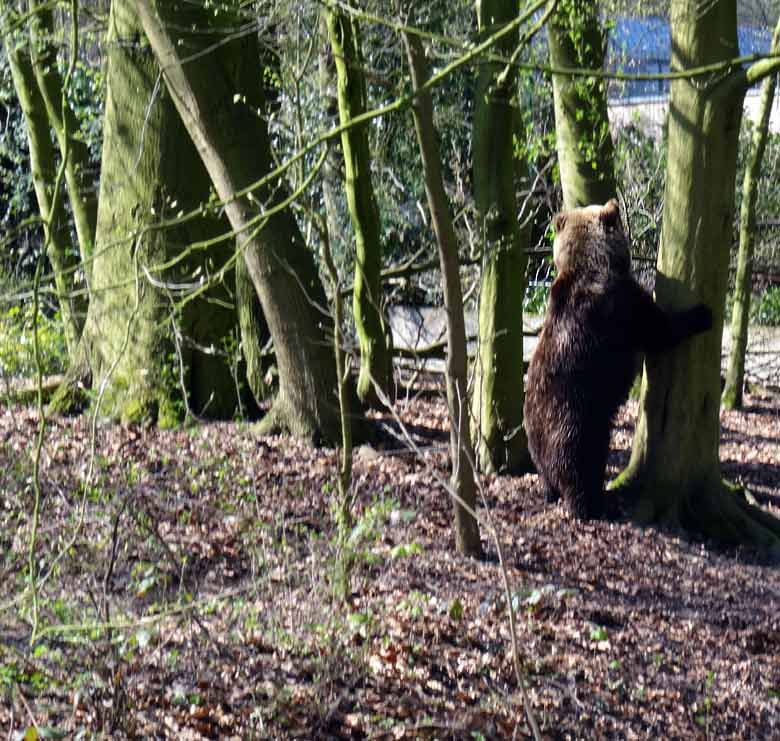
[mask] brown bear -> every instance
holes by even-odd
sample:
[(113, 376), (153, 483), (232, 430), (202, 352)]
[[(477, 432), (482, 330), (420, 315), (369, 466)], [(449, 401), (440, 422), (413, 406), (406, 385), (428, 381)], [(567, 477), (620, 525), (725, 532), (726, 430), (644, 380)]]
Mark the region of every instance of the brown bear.
[(639, 353), (664, 351), (691, 336), (712, 327), (712, 312), (703, 303), (679, 312), (667, 312), (656, 305), (651, 295), (632, 278), (628, 239), (624, 231), (617, 202), (613, 199), (603, 206), (595, 205), (560, 213), (553, 218), (555, 233), (553, 253), (557, 276), (552, 284), (544, 324), (529, 366), (524, 411), (529, 448), (549, 500), (563, 499), (576, 517), (586, 519), (605, 515), (603, 485), (613, 416), (628, 395), (639, 366)]

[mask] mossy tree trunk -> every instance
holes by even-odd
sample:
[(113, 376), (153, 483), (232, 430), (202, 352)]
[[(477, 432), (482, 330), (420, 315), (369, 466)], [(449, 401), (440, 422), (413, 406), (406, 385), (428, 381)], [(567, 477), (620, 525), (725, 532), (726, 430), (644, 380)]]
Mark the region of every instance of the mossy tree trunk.
[[(369, 141), (369, 122), (344, 129), (341, 137), (347, 198), (355, 239), (355, 270), (353, 293), (353, 314), (360, 347), (360, 368), (357, 386), (358, 397), (365, 403), (377, 405), (379, 400), (374, 388), (375, 383), (386, 396), (391, 396), (392, 376), (392, 357), (387, 340), (387, 328), (381, 304), (381, 249), (379, 212), (372, 183)], [(358, 24), (351, 15), (329, 8), (326, 12), (330, 40), (336, 67), (339, 116), (342, 125), (348, 125), (352, 120), (366, 111), (366, 85)]]
[[(616, 184), (614, 170), (614, 151), (607, 114), (606, 80), (599, 78), (553, 74), (556, 144), (565, 210), (596, 203), (601, 204), (616, 196)], [(550, 58), (552, 68), (585, 69), (602, 69), (606, 51), (606, 39), (598, 17), (599, 4), (586, 0), (559, 0), (558, 6), (547, 27)]]
[[(748, 163), (744, 175), (740, 215), (738, 259), (734, 291), (734, 300), (731, 321), (731, 345), (722, 402), (726, 408), (737, 409), (742, 408), (745, 366), (752, 287), (752, 275), (756, 221), (756, 205), (761, 168), (769, 130), (769, 123), (777, 82), (777, 75), (770, 75), (763, 81), (757, 120), (751, 141)], [(772, 38), (771, 51), (776, 53), (780, 37), (780, 22), (779, 20)]]
[[(466, 556), (481, 557), (482, 553), (478, 523), (472, 512), (476, 509), (476, 490), (473, 467), (475, 463), (470, 431), (467, 377), (467, 345), (458, 255), (458, 246), (443, 184), (439, 151), (433, 118), (433, 106), (430, 91), (426, 89), (420, 92), (413, 106), (415, 127), (423, 165), (426, 193), (436, 238), (442, 275), (444, 298), (447, 321), (447, 358), (446, 373), (448, 408), (450, 419), (450, 445), (452, 464), (451, 484), (457, 498), (453, 501), (457, 549)], [(412, 78), (413, 89), (419, 91), (428, 79), (427, 64), (420, 38), (411, 34), (404, 34), (404, 42)]]
[(55, 290), (60, 309), (68, 353), (72, 359), (75, 355), (86, 311), (85, 295), (77, 293), (77, 273), (80, 263), (77, 250), (71, 246), (68, 221), (63, 193), (53, 202), (53, 193), (57, 170), (55, 154), (46, 108), (35, 78), (32, 60), (28, 49), (15, 45), (12, 39), (6, 39), (6, 49), (14, 85), (27, 128), (32, 177), (40, 214), (44, 225), (44, 239), (47, 246), (47, 255), (53, 271)]
[[(531, 465), (523, 423), (523, 353), (522, 308), (525, 291), (529, 227), (518, 225), (515, 178), (518, 167), (527, 174), (527, 163), (517, 163), (512, 136), (516, 130), (516, 111), (512, 99), (515, 89), (515, 75), (508, 74), (499, 79), (505, 65), (482, 58), (478, 73), (473, 130), (473, 172), (476, 203), (479, 214), (483, 256), (479, 306), (479, 339), (473, 401), (474, 427), (479, 464), (484, 471), (520, 471), (529, 469)], [(476, 6), (480, 36), (490, 36), (517, 16), (517, 3), (510, 0), (481, 0)], [(511, 33), (503, 37), (494, 48), (495, 54), (510, 57), (518, 41), (517, 33)]]
[[(236, 330), (236, 315), (230, 304), (231, 293), (220, 280), (196, 296), (186, 296), (201, 278), (215, 276), (233, 251), (230, 242), (187, 251), (194, 242), (215, 238), (229, 227), (214, 213), (168, 228), (154, 228), (159, 221), (208, 202), (211, 183), (167, 93), (155, 90), (159, 69), (146, 41), (132, 0), (113, 0), (109, 17), (106, 107), (99, 204), (90, 303), (85, 331), (86, 344), (95, 387), (104, 390), (101, 413), (133, 422), (155, 421), (162, 426), (179, 422), (186, 406), (195, 413), (216, 417), (231, 417), (237, 405), (237, 392), (223, 344)], [(202, 50), (205, 40), (192, 34), (183, 38), (183, 48), (189, 51)], [(159, 267), (172, 259), (177, 262), (164, 270)]]
[[(210, 52), (181, 64), (177, 52), (182, 27), (190, 26), (203, 30), (204, 38), (213, 40), (213, 33), (232, 29), (236, 22), (229, 5), (216, 17), (205, 6), (195, 5), (173, 10), (161, 2), (154, 7), (148, 0), (135, 0), (146, 34), (163, 71), (167, 88), (225, 207), (262, 306), (274, 346), (280, 387), (272, 408), (261, 423), (260, 432), (286, 431), (312, 440), (337, 442), (340, 438), (340, 422), (336, 394), (335, 359), (331, 351), (333, 327), (324, 291), (312, 253), (307, 249), (289, 206), (273, 211), (260, 231), (251, 221), (261, 212), (258, 203), (267, 210), (281, 203), (288, 197), (283, 185), (277, 182), (254, 190), (251, 198), (236, 194), (271, 171), (272, 161), (267, 124), (256, 112), (265, 106), (259, 72), (257, 39), (253, 34), (235, 37)], [(167, 21), (174, 36), (170, 36), (158, 13)]]
[[(780, 523), (757, 507), (749, 506), (722, 482), (719, 459), (720, 354), (733, 213), (738, 135), (746, 84), (778, 64), (776, 59), (709, 79), (679, 79), (672, 81), (669, 120), (669, 144), (664, 211), (655, 300), (668, 310), (683, 309), (701, 300), (713, 309), (714, 328), (668, 352), (646, 356), (638, 421), (629, 465), (613, 486), (628, 487), (639, 498), (635, 516), (642, 523), (658, 522), (684, 528), (729, 544), (749, 544), (776, 551), (780, 548)], [(684, 70), (737, 56), (736, 0), (720, 0), (703, 13), (692, 12), (692, 3), (679, 1), (672, 3), (672, 70)]]
[[(328, 153), (322, 167), (321, 180), (322, 193), (329, 238), (329, 244), (332, 252), (343, 252), (344, 235), (342, 225), (341, 213), (343, 206), (343, 159), (339, 142), (332, 137), (326, 144)], [(320, 19), (319, 30), (321, 35), (318, 62), (319, 89), (322, 109), (325, 119), (323, 124), (327, 127), (335, 127), (339, 122), (339, 112), (337, 88), (338, 84), (333, 52), (330, 42), (326, 13), (323, 13)]]
[(91, 271), (90, 260), (94, 250), (97, 215), (96, 181), (90, 169), (88, 148), (79, 134), (79, 123), (71, 106), (67, 103), (63, 106), (63, 80), (57, 65), (57, 49), (53, 39), (54, 25), (52, 10), (38, 0), (29, 0), (29, 9), (35, 13), (30, 23), (35, 76), (48, 114), (49, 122), (54, 131), (61, 154), (66, 154), (65, 169), (65, 178), (83, 263), (88, 277)]

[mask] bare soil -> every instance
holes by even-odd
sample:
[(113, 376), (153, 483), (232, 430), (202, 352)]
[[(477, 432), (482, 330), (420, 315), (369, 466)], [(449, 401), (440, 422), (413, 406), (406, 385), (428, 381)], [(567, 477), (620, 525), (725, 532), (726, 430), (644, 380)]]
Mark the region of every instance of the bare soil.
[[(504, 586), (488, 522), (495, 528), (507, 567), (528, 694), (544, 738), (780, 738), (780, 570), (751, 553), (721, 550), (708, 543), (621, 523), (575, 523), (563, 509), (541, 501), (536, 477), (482, 477), (484, 537), (489, 559), (478, 564), (454, 554), (450, 504), (441, 482), (447, 477), (445, 406), (439, 394), (427, 390), (399, 402), (398, 411), (424, 452), (418, 458), (388, 432), (383, 446), (356, 450), (353, 593), (343, 607), (330, 598), (335, 539), (330, 509), (336, 480), (336, 451), (311, 449), (282, 438), (258, 438), (249, 424), (208, 424), (170, 431), (99, 425), (93, 442), (88, 418), (49, 420), (43, 452), (40, 524), (35, 543), (38, 641), (29, 643), (36, 614), (29, 588), (29, 549), (33, 508), (31, 462), (39, 419), (34, 411), (16, 407), (0, 411), (0, 734), (10, 739), (34, 725), (72, 737), (139, 738), (528, 738), (530, 733), (513, 671)], [(780, 399), (754, 393), (743, 412), (723, 412), (721, 456), (724, 476), (743, 483), (763, 506), (780, 517)], [(636, 408), (630, 403), (621, 412), (614, 433), (611, 475), (627, 461)]]

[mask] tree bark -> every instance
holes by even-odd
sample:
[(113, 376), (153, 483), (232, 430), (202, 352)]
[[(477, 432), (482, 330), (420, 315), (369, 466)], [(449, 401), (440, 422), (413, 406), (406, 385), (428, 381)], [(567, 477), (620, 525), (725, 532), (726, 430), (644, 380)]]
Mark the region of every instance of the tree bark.
[(80, 263), (77, 252), (71, 247), (68, 220), (63, 196), (58, 198), (52, 212), (52, 193), (56, 178), (57, 168), (45, 104), (37, 85), (31, 58), (27, 50), (15, 46), (9, 38), (5, 43), (13, 82), (27, 127), (32, 177), (40, 214), (44, 227), (44, 238), (54, 277), (55, 290), (60, 309), (68, 354), (71, 359), (75, 356), (86, 312), (86, 302), (83, 295), (78, 293), (77, 273)]
[[(430, 93), (427, 89), (419, 92), (413, 107), (415, 128), (423, 164), (426, 193), (438, 249), (443, 282), (444, 300), (447, 319), (447, 357), (446, 370), (448, 406), (450, 418), (450, 446), (453, 469), (451, 483), (456, 496), (454, 507), (456, 542), (459, 552), (472, 557), (483, 556), (477, 519), (472, 514), (476, 507), (476, 490), (473, 466), (475, 461), (468, 416), (467, 353), (465, 325), (458, 257), (458, 246), (444, 189), (433, 117), (433, 107)], [(419, 91), (428, 78), (425, 55), (419, 37), (404, 33), (404, 41), (414, 90)]]
[(179, 423), (186, 408), (195, 413), (213, 417), (231, 417), (237, 406), (237, 391), (222, 344), (236, 328), (236, 318), (224, 280), (212, 283), (202, 293), (180, 302), (179, 287), (219, 273), (232, 252), (226, 243), (188, 250), (194, 243), (215, 238), (227, 229), (224, 220), (205, 209), (202, 217), (170, 227), (156, 228), (160, 220), (197, 207), (209, 200), (209, 180), (168, 96), (155, 93), (158, 67), (144, 37), (131, 0), (113, 0), (109, 16), (107, 85), (100, 193), (96, 238), (100, 248), (94, 255), (91, 292), (84, 343), (95, 386), (103, 391), (101, 413), (128, 422), (155, 422), (162, 426)]
[[(344, 236), (340, 214), (343, 207), (343, 159), (340, 146), (334, 137), (326, 142), (328, 152), (322, 167), (321, 182), (323, 201), (327, 224), (329, 243), (332, 253), (343, 253)], [(335, 127), (339, 122), (339, 113), (337, 87), (337, 77), (331, 44), (330, 44), (327, 18), (324, 12), (320, 19), (320, 31), (321, 37), (318, 61), (319, 87), (321, 99), (321, 107), (325, 118), (324, 125), (328, 127)]]
[(29, 7), (35, 14), (30, 25), (33, 53), (32, 57), (36, 80), (46, 108), (50, 124), (54, 131), (61, 154), (67, 154), (65, 168), (65, 178), (83, 263), (88, 279), (91, 272), (91, 260), (94, 250), (97, 216), (96, 184), (91, 172), (88, 148), (78, 134), (79, 126), (75, 113), (69, 104), (63, 105), (63, 81), (57, 65), (57, 49), (53, 42), (54, 24), (52, 10), (37, 0), (29, 0)]
[(235, 265), (236, 295), (236, 304), (241, 340), (241, 349), (245, 365), (245, 376), (252, 395), (258, 404), (266, 400), (271, 392), (270, 384), (266, 382), (264, 365), (261, 351), (264, 344), (270, 337), (267, 324), (253, 283), (244, 259), (238, 258)]
[[(512, 104), (515, 76), (509, 73), (501, 83), (497, 76), (505, 69), (503, 64), (482, 59), (479, 68), (475, 104), (474, 135), (474, 187), (483, 244), (483, 259), (479, 306), (479, 341), (473, 402), (478, 463), (483, 470), (500, 472), (529, 470), (531, 466), (523, 424), (523, 360), (522, 305), (525, 290), (529, 226), (519, 227), (514, 176), (519, 167), (527, 173), (526, 162), (517, 163), (513, 145), (516, 111)], [(511, 0), (480, 0), (476, 5), (480, 35), (488, 36), (517, 16), (517, 4)], [(495, 52), (510, 57), (518, 40), (516, 32), (507, 35), (498, 42)]]
[[(355, 268), (353, 298), (353, 314), (360, 347), (360, 368), (357, 386), (358, 397), (365, 403), (375, 406), (379, 405), (379, 399), (374, 389), (375, 383), (385, 396), (392, 397), (392, 358), (387, 341), (387, 328), (381, 305), (381, 249), (379, 213), (371, 177), (371, 160), (368, 135), (368, 122), (344, 129), (341, 138), (344, 161), (347, 198), (355, 239)], [(328, 8), (326, 12), (330, 40), (336, 67), (339, 115), (341, 124), (347, 126), (352, 119), (366, 112), (366, 86), (358, 25), (351, 15)]]
[[(592, 204), (604, 204), (617, 193), (614, 169), (614, 151), (607, 114), (606, 80), (599, 78), (573, 77), (561, 74), (553, 74), (553, 86), (557, 153), (565, 210)], [(602, 69), (606, 51), (606, 39), (598, 18), (598, 4), (587, 0), (559, 0), (557, 9), (547, 26), (551, 65), (556, 68)]]
[[(289, 207), (274, 211), (260, 230), (251, 224), (259, 212), (282, 202), (286, 195), (283, 185), (255, 190), (251, 198), (239, 192), (271, 170), (270, 140), (264, 120), (255, 113), (264, 107), (258, 71), (257, 39), (247, 34), (182, 65), (173, 42), (156, 12), (167, 8), (159, 2), (154, 10), (149, 0), (135, 0), (145, 31), (162, 70), (166, 84), (188, 133), (196, 147), (237, 236), (273, 339), (279, 376), (279, 391), (270, 411), (261, 423), (260, 432), (287, 431), (314, 441), (339, 441), (340, 425), (336, 397), (335, 359), (330, 351), (333, 325), (326, 308), (325, 294), (312, 254), (308, 251)], [(209, 23), (227, 22), (227, 11), (214, 18), (201, 6), (188, 9), (196, 28), (209, 29)], [(183, 10), (179, 9), (172, 19), (172, 28), (181, 29)], [(240, 96), (241, 106), (234, 103), (234, 94)], [(215, 88), (214, 79), (225, 81)]]
[[(756, 221), (756, 205), (761, 168), (768, 135), (770, 118), (776, 89), (777, 75), (770, 75), (763, 81), (757, 121), (753, 133), (747, 165), (744, 176), (740, 217), (738, 257), (731, 325), (731, 346), (725, 385), (722, 396), (722, 403), (726, 408), (737, 409), (742, 408), (746, 351), (747, 347), (752, 285), (752, 275)], [(777, 52), (780, 39), (780, 19), (772, 37), (771, 51)]]
[[(702, 300), (713, 310), (713, 329), (667, 352), (646, 355), (639, 414), (630, 463), (613, 486), (628, 487), (637, 497), (636, 519), (642, 523), (659, 522), (687, 529), (729, 544), (748, 544), (775, 551), (780, 550), (780, 523), (759, 508), (747, 504), (722, 483), (718, 454), (719, 440), (720, 354), (733, 212), (738, 134), (747, 74), (741, 69), (711, 80), (679, 79), (672, 81), (669, 120), (669, 144), (664, 213), (656, 288), (656, 302), (665, 309), (680, 310)], [(672, 70), (682, 70), (737, 56), (736, 0), (722, 0), (702, 13), (691, 12), (692, 4), (679, 0), (672, 4)]]

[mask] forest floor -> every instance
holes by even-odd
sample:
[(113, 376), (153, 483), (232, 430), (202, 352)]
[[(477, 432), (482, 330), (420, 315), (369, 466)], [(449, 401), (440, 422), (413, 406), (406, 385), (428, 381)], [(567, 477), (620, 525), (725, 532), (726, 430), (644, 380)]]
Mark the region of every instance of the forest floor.
[[(33, 497), (30, 474), (38, 414), (22, 407), (0, 409), (0, 737), (19, 738), (29, 727), (71, 738), (428, 738), (447, 739), (528, 738), (530, 733), (513, 667), (506, 595), (490, 526), (494, 526), (507, 568), (528, 700), (544, 738), (780, 738), (780, 568), (748, 552), (718, 550), (709, 544), (622, 523), (575, 523), (560, 506), (541, 501), (536, 476), (482, 477), (484, 563), (464, 559), (454, 554), (450, 503), (441, 482), (446, 478), (446, 410), (440, 395), (424, 389), (396, 406), (422, 452), (415, 455), (388, 433), (384, 444), (355, 451), (354, 589), (345, 606), (330, 598), (335, 542), (331, 511), (336, 475), (337, 451), (311, 449), (282, 438), (258, 438), (248, 423), (210, 423), (169, 431), (100, 424), (93, 439), (88, 418), (49, 420), (41, 465), (42, 498), (35, 547), (36, 599), (28, 588)], [(753, 394), (742, 412), (723, 412), (721, 457), (725, 476), (746, 485), (760, 504), (780, 516), (780, 398)], [(613, 440), (610, 475), (627, 461), (637, 405), (621, 409)], [(37, 621), (37, 639), (30, 647), (31, 625)]]

